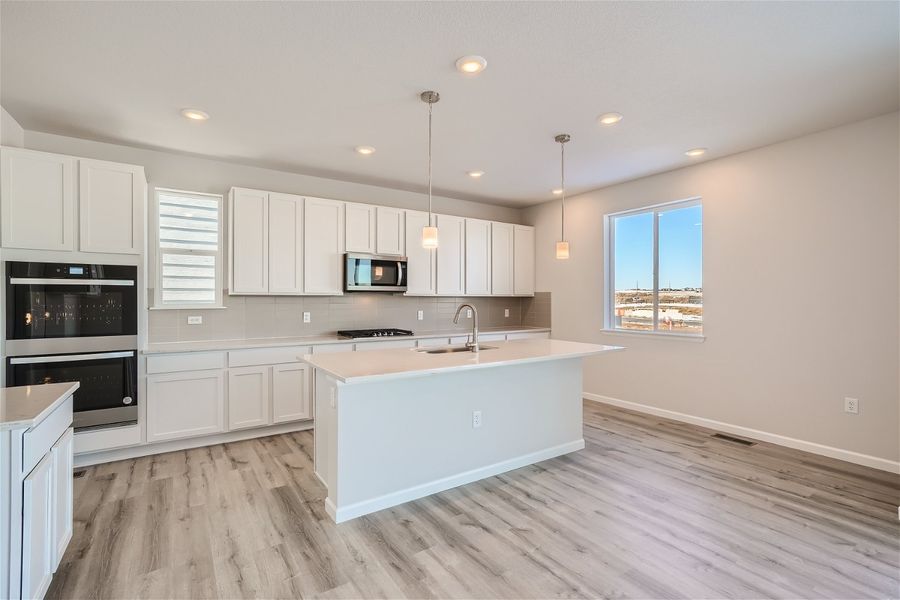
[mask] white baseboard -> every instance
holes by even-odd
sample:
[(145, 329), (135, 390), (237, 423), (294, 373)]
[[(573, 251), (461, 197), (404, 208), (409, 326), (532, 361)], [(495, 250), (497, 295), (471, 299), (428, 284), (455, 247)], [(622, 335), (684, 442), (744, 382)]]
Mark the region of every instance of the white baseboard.
[(588, 400), (594, 401), (691, 424), (782, 446), (898, 474), (900, 474), (900, 462), (894, 461), (812, 442), (696, 416), (592, 393), (584, 392), (583, 397)]
[(214, 435), (167, 441), (74, 455), (74, 467), (81, 467), (157, 454), (201, 447), (218, 444), (312, 429), (313, 421), (285, 423), (264, 427), (223, 433)]
[(583, 449), (585, 445), (583, 438), (573, 441), (447, 477), (338, 508), (333, 503), (330, 497), (326, 499), (326, 512), (338, 523), (417, 499), (518, 468)]

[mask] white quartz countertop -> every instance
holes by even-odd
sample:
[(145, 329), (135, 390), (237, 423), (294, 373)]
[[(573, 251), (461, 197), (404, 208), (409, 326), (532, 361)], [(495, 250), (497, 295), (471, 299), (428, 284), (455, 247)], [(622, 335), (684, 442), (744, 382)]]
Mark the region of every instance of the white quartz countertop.
[(67, 398), (75, 392), (80, 386), (80, 382), (67, 382), (40, 385), (0, 388), (0, 431), (5, 430), (29, 428), (38, 424)]
[[(418, 332), (412, 336), (402, 336), (375, 338), (361, 338), (351, 339), (330, 335), (272, 338), (255, 338), (240, 339), (150, 343), (144, 348), (143, 354), (161, 354), (185, 352), (219, 351), (275, 347), (282, 347), (344, 343), (365, 343), (369, 342), (424, 339), (467, 335), (470, 330), (463, 329)], [(492, 327), (480, 329), (481, 334), (500, 333), (530, 333), (550, 331), (550, 328), (520, 326), (516, 327)]]
[(304, 355), (303, 359), (316, 368), (326, 372), (341, 382), (349, 384), (460, 371), (471, 369), (500, 367), (508, 365), (583, 357), (624, 350), (624, 347), (590, 344), (570, 341), (546, 339), (500, 342), (481, 342), (482, 346), (492, 347), (494, 349), (482, 349), (479, 353), (465, 352), (431, 354), (410, 349), (389, 349), (365, 352), (346, 352)]

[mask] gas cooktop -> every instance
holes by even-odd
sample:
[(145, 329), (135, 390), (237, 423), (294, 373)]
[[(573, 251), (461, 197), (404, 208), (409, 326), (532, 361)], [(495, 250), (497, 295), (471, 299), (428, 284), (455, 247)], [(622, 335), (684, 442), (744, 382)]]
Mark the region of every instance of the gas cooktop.
[(338, 336), (345, 338), (363, 338), (382, 337), (405, 336), (412, 336), (413, 332), (409, 330), (398, 329), (394, 328), (384, 328), (382, 329), (345, 330), (337, 332)]

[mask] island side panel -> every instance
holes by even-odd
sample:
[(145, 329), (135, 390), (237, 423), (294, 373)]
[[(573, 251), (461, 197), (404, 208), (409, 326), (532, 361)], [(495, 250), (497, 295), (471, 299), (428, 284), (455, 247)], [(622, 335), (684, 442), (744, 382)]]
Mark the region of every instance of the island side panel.
[[(519, 365), (513, 365), (337, 386), (336, 426), (330, 429), (329, 449), (336, 450), (335, 472), (329, 478), (329, 498), (338, 522), (583, 448), (582, 415), (582, 359), (578, 358)], [(473, 411), (482, 411), (482, 427), (473, 428)]]

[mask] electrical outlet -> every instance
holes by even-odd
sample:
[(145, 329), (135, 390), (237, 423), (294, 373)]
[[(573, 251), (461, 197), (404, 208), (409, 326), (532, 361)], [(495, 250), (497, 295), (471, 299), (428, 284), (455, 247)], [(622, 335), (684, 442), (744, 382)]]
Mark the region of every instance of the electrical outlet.
[(422, 310), (418, 310), (417, 313), (417, 320), (422, 321), (424, 318), (424, 311)]
[(855, 398), (845, 397), (844, 400), (844, 412), (851, 414), (859, 414), (859, 400)]
[(202, 316), (188, 316), (187, 319), (187, 324), (190, 325), (198, 325), (202, 324), (203, 320)]
[(307, 311), (306, 311), (302, 313), (303, 323), (310, 323), (311, 321), (311, 313)]
[(466, 312), (466, 317), (468, 318), (472, 318), (472, 311), (471, 309), (467, 309)]
[(479, 409), (478, 411), (473, 411), (472, 416), (472, 428), (480, 428), (482, 425), (482, 413)]
[(336, 408), (336, 404), (335, 389), (334, 387), (330, 387), (329, 390), (329, 399), (331, 408)]
[(507, 318), (510, 316), (510, 311), (507, 307), (505, 310), (504, 308), (504, 317)]

